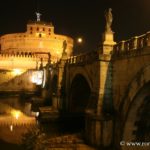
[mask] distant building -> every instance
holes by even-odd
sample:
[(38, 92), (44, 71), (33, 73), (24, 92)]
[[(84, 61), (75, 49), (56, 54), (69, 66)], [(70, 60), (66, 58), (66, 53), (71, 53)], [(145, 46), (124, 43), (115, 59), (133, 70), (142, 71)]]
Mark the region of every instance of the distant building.
[[(50, 23), (43, 22), (38, 19), (37, 21), (32, 21), (28, 22), (27, 27), (27, 31), (23, 33), (19, 33), (7, 34), (1, 36), (0, 39), (0, 91), (11, 91), (28, 90), (30, 91), (35, 90), (35, 86), (33, 84), (36, 77), (37, 84), (42, 84), (41, 81), (43, 81), (43, 75), (39, 73), (35, 74), (34, 72), (42, 67), (48, 65), (46, 64), (50, 62), (53, 63), (58, 62), (61, 57), (64, 50), (68, 58), (71, 54), (72, 56), (73, 44), (73, 39), (67, 36), (63, 35), (59, 35), (54, 33), (54, 26)], [(41, 80), (36, 76), (40, 76)]]
[[(67, 54), (69, 57), (72, 53), (73, 45), (73, 39), (67, 36), (63, 35), (59, 35), (54, 33), (54, 27), (52, 23), (48, 23), (40, 21), (29, 21), (27, 25), (27, 31), (23, 33), (20, 33), (6, 34), (0, 37), (0, 43), (1, 55), (6, 55), (4, 54), (10, 55), (14, 55), (14, 66), (15, 64), (17, 65), (15, 68), (21, 68), (24, 67), (20, 64), (22, 63), (30, 68), (29, 65), (26, 60), (25, 58), (26, 56), (28, 60), (31, 55), (36, 61), (38, 61), (34, 58), (39, 54), (38, 58), (43, 59), (43, 63), (47, 63), (44, 61), (47, 61), (47, 57), (46, 53), (50, 53), (52, 63), (58, 61), (60, 58), (62, 54), (63, 48), (63, 43), (65, 40), (67, 44), (66, 49)], [(16, 61), (18, 60), (15, 58), (16, 54), (18, 59), (18, 57), (23, 57), (21, 63), (19, 58), (20, 66), (20, 67), (15, 62), (16, 59)], [(1, 68), (2, 68), (1, 62), (0, 64)], [(5, 61), (7, 56), (8, 57), (7, 55), (5, 59)], [(30, 61), (33, 60), (32, 58)], [(12, 57), (11, 60), (13, 59)]]

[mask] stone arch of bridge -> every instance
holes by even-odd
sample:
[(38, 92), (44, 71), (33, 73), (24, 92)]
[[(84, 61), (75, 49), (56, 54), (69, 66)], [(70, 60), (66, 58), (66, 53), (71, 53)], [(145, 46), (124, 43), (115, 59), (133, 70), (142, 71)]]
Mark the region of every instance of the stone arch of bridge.
[(58, 87), (57, 88), (58, 83), (57, 85), (58, 81), (58, 77), (55, 73), (52, 78), (51, 85), (52, 91), (51, 89), (52, 93), (53, 96), (57, 95), (57, 91)]
[[(124, 99), (124, 101), (122, 101), (122, 105), (120, 106), (122, 121), (123, 121), (122, 126), (121, 141), (129, 142), (136, 141), (149, 142), (150, 140), (150, 135), (149, 137), (150, 132), (149, 127), (150, 129), (150, 122), (149, 117), (150, 119), (150, 113), (149, 109), (150, 105), (150, 65), (144, 67), (135, 77), (134, 79), (129, 86), (129, 87), (126, 93), (125, 92), (126, 95)], [(126, 145), (121, 147), (122, 149), (123, 150), (127, 150), (128, 148)], [(149, 146), (143, 146), (144, 150), (148, 150), (149, 148)], [(136, 146), (131, 148), (134, 150), (138, 150)]]
[(76, 74), (73, 79), (71, 83), (70, 90), (69, 95), (70, 93), (69, 100), (70, 102), (69, 106), (71, 111), (77, 113), (84, 113), (89, 101), (90, 96), (91, 92), (91, 89), (89, 83), (86, 78), (83, 74)]
[[(84, 69), (79, 69), (81, 68), (77, 69), (71, 74), (70, 78), (70, 82), (71, 84), (72, 82), (75, 77), (79, 74), (83, 76), (86, 80), (91, 90), (93, 89), (93, 85), (92, 76), (88, 73), (89, 72)], [(71, 85), (70, 83), (70, 88), (71, 86)]]

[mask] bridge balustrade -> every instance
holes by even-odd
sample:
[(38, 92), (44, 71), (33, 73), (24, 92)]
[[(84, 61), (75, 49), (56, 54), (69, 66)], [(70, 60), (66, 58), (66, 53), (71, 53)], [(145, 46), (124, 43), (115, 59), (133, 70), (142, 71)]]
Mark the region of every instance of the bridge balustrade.
[(97, 59), (98, 59), (99, 54), (98, 51), (93, 51), (91, 52), (90, 52), (83, 54), (75, 56), (70, 57), (67, 61), (68, 64), (74, 64), (81, 63), (85, 63), (93, 61)]
[(76, 61), (77, 63), (81, 62), (81, 55), (80, 55), (76, 57)]
[(119, 51), (119, 49), (122, 51), (126, 50), (125, 49), (125, 41), (121, 41), (119, 44), (118, 50), (116, 51)]
[(130, 39), (125, 41), (121, 41), (117, 43), (114, 47), (113, 54), (119, 54), (130, 51), (135, 50), (137, 50), (145, 47), (150, 46), (150, 32), (147, 32), (147, 33), (140, 36), (136, 36)]
[(143, 48), (144, 44), (144, 40), (143, 35), (139, 37), (138, 40), (138, 48)]
[(150, 30), (148, 33), (147, 31), (146, 38), (146, 42), (147, 46), (150, 46)]
[(133, 50), (137, 49), (138, 37), (136, 36), (132, 38), (131, 41), (130, 45), (130, 49)]
[(72, 60), (73, 60), (72, 63), (76, 63), (77, 61), (77, 57), (75, 55)]
[(130, 45), (130, 40), (129, 40), (125, 42), (125, 46), (123, 47), (125, 47), (125, 51), (129, 51), (131, 46)]

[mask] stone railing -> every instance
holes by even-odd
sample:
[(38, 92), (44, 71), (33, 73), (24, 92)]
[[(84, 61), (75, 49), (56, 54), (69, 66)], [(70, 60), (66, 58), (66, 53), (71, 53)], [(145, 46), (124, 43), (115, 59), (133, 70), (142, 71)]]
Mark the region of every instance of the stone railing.
[(134, 50), (138, 50), (145, 47), (150, 46), (150, 32), (147, 32), (147, 33), (140, 36), (136, 36), (126, 41), (121, 41), (114, 46), (113, 54), (118, 54)]
[(67, 63), (70, 64), (76, 64), (81, 63), (79, 64), (86, 63), (90, 63), (98, 59), (99, 57), (99, 52), (97, 51), (94, 51), (90, 52), (83, 54), (75, 56), (73, 56), (68, 59), (67, 58)]

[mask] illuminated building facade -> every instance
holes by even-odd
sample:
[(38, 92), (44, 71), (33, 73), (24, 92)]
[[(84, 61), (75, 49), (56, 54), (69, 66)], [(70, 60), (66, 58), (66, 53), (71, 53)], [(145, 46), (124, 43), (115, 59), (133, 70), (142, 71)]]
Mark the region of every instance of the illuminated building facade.
[[(63, 43), (65, 40), (67, 44), (66, 51), (68, 56), (70, 56), (72, 54), (73, 44), (73, 39), (67, 36), (55, 34), (54, 31), (54, 25), (53, 27), (52, 23), (47, 23), (39, 21), (30, 21), (27, 25), (27, 31), (24, 33), (19, 33), (7, 34), (0, 37), (1, 53), (13, 54), (28, 55), (30, 56), (37, 53), (50, 53), (52, 62), (55, 62), (59, 60), (62, 54), (63, 48)], [(47, 56), (43, 55), (43, 59)]]
[[(64, 49), (68, 57), (72, 55), (73, 45), (73, 39), (67, 36), (63, 35), (59, 35), (54, 33), (54, 26), (50, 23), (43, 22), (37, 19), (37, 21), (32, 21), (28, 22), (26, 32), (22, 33), (5, 34), (0, 37), (0, 78), (1, 76), (0, 83), (0, 89), (17, 89), (20, 90), (21, 86), (19, 86), (19, 79), (21, 79), (20, 75), (23, 74), (22, 77), (27, 76), (29, 76), (24, 78), (29, 78), (29, 82), (30, 80), (30, 75), (28, 75), (27, 70), (32, 70), (39, 69), (42, 65), (42, 67), (46, 66), (48, 62), (54, 63), (58, 61), (61, 57), (62, 55), (62, 51), (63, 53)], [(26, 87), (30, 87), (26, 89), (32, 89), (32, 87), (27, 84), (26, 85), (26, 81), (22, 88)], [(23, 73), (19, 74), (14, 74), (14, 70), (18, 70)], [(20, 81), (22, 82), (25, 80), (23, 79)], [(9, 87), (8, 80), (10, 84), (10, 88)], [(14, 83), (14, 80), (18, 80), (16, 81)], [(16, 87), (15, 85), (16, 82)]]

